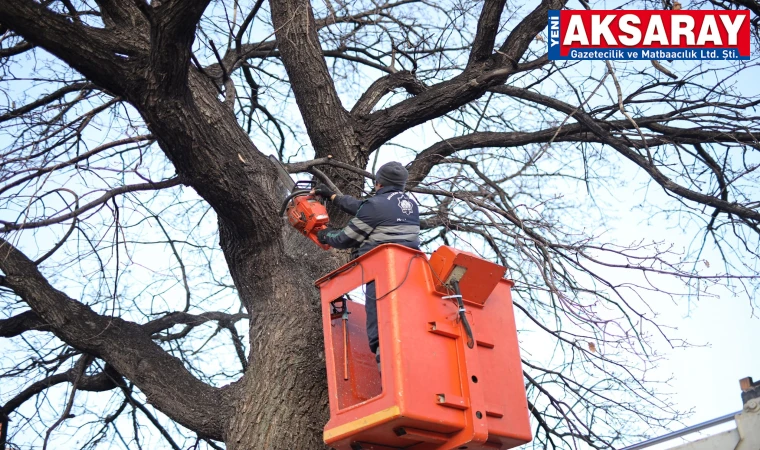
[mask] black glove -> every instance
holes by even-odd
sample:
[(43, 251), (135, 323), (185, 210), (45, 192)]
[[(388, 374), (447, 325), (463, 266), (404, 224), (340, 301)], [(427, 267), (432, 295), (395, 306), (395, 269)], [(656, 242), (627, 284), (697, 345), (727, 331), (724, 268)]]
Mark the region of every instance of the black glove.
[(325, 239), (328, 232), (332, 231), (330, 227), (320, 230), (317, 234), (317, 238), (319, 242), (323, 244), (327, 244), (326, 239)]
[(319, 183), (314, 190), (314, 193), (328, 200), (330, 200), (333, 195), (335, 195), (335, 191), (334, 193), (327, 185)]

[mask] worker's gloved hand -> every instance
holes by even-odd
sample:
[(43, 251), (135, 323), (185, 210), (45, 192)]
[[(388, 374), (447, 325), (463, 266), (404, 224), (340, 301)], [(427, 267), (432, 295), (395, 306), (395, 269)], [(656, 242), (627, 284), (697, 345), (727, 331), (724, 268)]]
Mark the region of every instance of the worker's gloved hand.
[(312, 192), (315, 194), (320, 196), (328, 200), (331, 200), (331, 197), (336, 194), (326, 185), (321, 183), (314, 188)]
[(317, 233), (317, 238), (319, 242), (323, 244), (327, 244), (326, 239), (325, 240), (327, 233), (331, 231), (331, 228), (328, 227), (321, 230)]

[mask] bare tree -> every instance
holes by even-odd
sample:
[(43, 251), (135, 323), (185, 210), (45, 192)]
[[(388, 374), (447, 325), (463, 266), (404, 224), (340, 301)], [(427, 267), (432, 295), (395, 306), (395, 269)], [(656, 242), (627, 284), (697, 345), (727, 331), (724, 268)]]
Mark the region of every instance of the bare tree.
[[(282, 190), (268, 154), (275, 154), (292, 173), (310, 174), (354, 196), (365, 192), (381, 152), (408, 155), (411, 188), (424, 208), (424, 245), (456, 244), (506, 265), (516, 282), (515, 303), (525, 338), (523, 360), (537, 447), (616, 447), (640, 434), (640, 424), (655, 427), (679, 416), (647, 374), (660, 341), (680, 346), (655, 319), (657, 308), (648, 301), (653, 292), (679, 298), (718, 283), (750, 297), (756, 286), (759, 227), (757, 97), (741, 91), (743, 73), (757, 69), (756, 60), (738, 63), (554, 63), (545, 56), (547, 10), (590, 6), (555, 0), (509, 4), (502, 0), (435, 2), (416, 0), (339, 2), (153, 0), (3, 0), (0, 5), (0, 87), (5, 103), (0, 112), (0, 297), (3, 309), (0, 330), (4, 343), (0, 447), (46, 447), (59, 436), (71, 436), (80, 448), (122, 447), (321, 449), (327, 402), (318, 299), (312, 281), (349, 259), (342, 251), (323, 252), (292, 231), (278, 216)], [(653, 216), (666, 214), (678, 229), (698, 230), (698, 246), (684, 253), (639, 235), (630, 246), (606, 241), (609, 218), (601, 192), (618, 190), (630, 174), (642, 174), (671, 200), (646, 204)], [(737, 0), (706, 4), (721, 9), (750, 8), (757, 28), (757, 5)], [(702, 251), (721, 251), (722, 264), (700, 265)], [(670, 2), (640, 3), (625, 7), (672, 8)], [(665, 287), (662, 278), (680, 281), (684, 289)], [(424, 149), (421, 133), (438, 141)], [(336, 225), (346, 219), (331, 210)]]

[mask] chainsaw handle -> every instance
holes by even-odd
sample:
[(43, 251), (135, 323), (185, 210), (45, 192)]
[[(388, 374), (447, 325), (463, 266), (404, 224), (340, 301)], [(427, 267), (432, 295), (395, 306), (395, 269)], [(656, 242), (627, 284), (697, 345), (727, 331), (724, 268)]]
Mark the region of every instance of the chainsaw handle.
[(303, 195), (309, 195), (311, 190), (301, 189), (300, 190), (296, 190), (286, 197), (282, 204), (279, 214), (282, 217), (287, 209), (288, 203), (294, 198)]
[(316, 185), (318, 181), (312, 180), (299, 180), (295, 182), (294, 186), (294, 190), (299, 189), (304, 189), (303, 185), (307, 185), (312, 187)]

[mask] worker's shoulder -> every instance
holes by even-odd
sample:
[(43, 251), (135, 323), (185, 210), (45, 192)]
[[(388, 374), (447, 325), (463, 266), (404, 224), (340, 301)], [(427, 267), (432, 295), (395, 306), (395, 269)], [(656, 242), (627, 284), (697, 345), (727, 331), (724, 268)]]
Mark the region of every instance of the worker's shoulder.
[(371, 201), (377, 203), (383, 203), (391, 201), (397, 201), (402, 198), (409, 198), (406, 192), (399, 190), (391, 191), (378, 194), (368, 198), (367, 201)]
[(357, 213), (357, 214), (362, 211), (366, 212), (374, 208), (373, 198), (375, 200), (375, 196), (372, 197), (365, 198), (359, 200), (360, 202), (358, 206)]
[[(361, 206), (360, 204), (360, 209), (370, 210), (374, 210), (381, 209), (388, 203), (391, 198), (387, 192), (383, 194), (377, 194), (373, 196), (367, 198), (363, 200)], [(389, 194), (394, 194), (393, 192)]]
[(403, 191), (391, 191), (378, 194), (368, 199), (365, 208), (364, 215), (373, 214), (383, 217), (400, 215), (407, 216), (418, 211), (418, 205)]
[(360, 215), (364, 217), (379, 216), (387, 216), (391, 210), (391, 206), (396, 204), (398, 195), (403, 193), (399, 191), (389, 192), (374, 195), (363, 200), (357, 211), (357, 216)]

